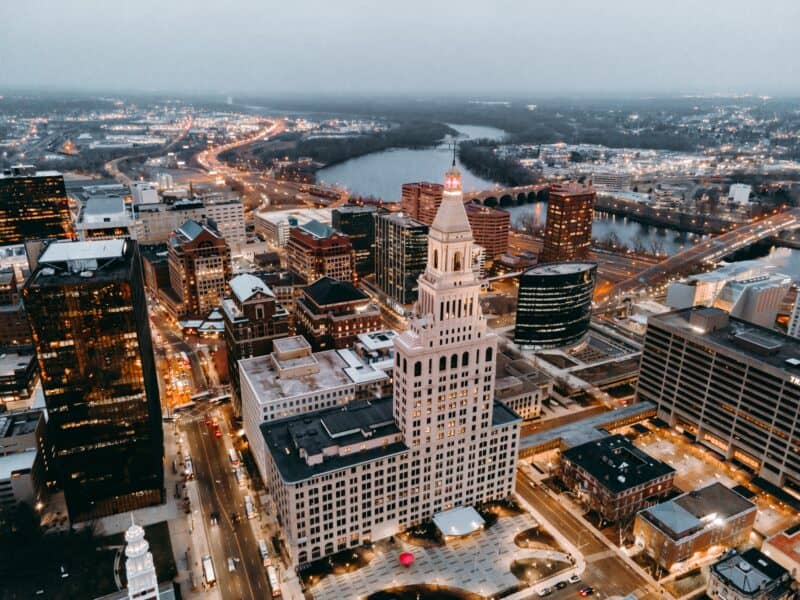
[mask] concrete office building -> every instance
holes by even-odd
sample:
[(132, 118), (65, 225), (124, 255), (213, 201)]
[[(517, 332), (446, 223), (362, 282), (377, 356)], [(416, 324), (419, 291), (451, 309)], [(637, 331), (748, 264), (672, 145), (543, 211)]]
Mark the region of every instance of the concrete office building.
[(31, 349), (27, 348), (23, 351), (18, 352), (7, 349), (0, 354), (0, 412), (5, 410), (12, 411), (27, 408), (32, 404), (34, 390), (37, 379), (36, 357)]
[(539, 263), (583, 260), (587, 258), (590, 249), (595, 197), (596, 193), (592, 187), (572, 182), (558, 184), (552, 184), (549, 189), (547, 214), (543, 249), (539, 259)]
[(721, 483), (714, 483), (701, 489), (685, 493), (673, 499), (642, 510), (636, 516), (633, 530), (636, 543), (644, 548), (644, 552), (664, 569), (670, 569), (677, 563), (685, 562), (695, 555), (715, 546), (736, 547), (748, 541), (757, 513), (757, 506)]
[(750, 195), (752, 191), (752, 187), (749, 184), (735, 183), (730, 185), (728, 196), (728, 201), (740, 205), (747, 205), (750, 201)]
[(159, 203), (158, 189), (148, 182), (134, 182), (131, 186), (131, 192), (133, 203), (134, 205), (153, 204)]
[(441, 183), (420, 182), (403, 184), (401, 194), (401, 210), (412, 219), (428, 226), (432, 224), (443, 198), (444, 187)]
[(460, 174), (455, 166), (447, 173), (442, 203), (429, 231), (427, 267), (419, 279), (419, 298), (408, 330), (395, 337), (394, 397), (366, 402), (354, 402), (262, 425), (260, 448), (264, 477), (273, 493), (287, 551), (293, 564), (302, 564), (369, 541), (380, 540), (450, 509), (508, 497), (513, 489), (521, 419), (494, 398), (496, 337), (488, 328), (479, 303), (480, 284), (469, 267), (473, 240), (463, 203)]
[(0, 346), (13, 347), (32, 344), (30, 325), (20, 292), (20, 279), (18, 279), (16, 269), (12, 267), (0, 269)]
[(171, 204), (163, 203), (139, 205), (134, 207), (136, 239), (142, 244), (157, 244), (167, 242), (173, 231), (189, 220), (211, 223), (221, 234), (234, 252), (238, 252), (247, 243), (247, 238), (244, 220), (244, 210), (241, 200), (221, 197), (198, 198), (200, 197), (175, 201)]
[[(428, 236), (428, 226), (418, 222), (401, 213), (376, 215), (375, 226), (375, 281), (378, 288), (395, 308), (400, 310), (416, 301), (418, 294), (418, 278), (425, 268), (427, 260)], [(471, 263), (471, 255), (464, 260)]]
[(485, 249), (487, 259), (493, 261), (507, 252), (509, 247), (510, 215), (507, 211), (468, 203), (465, 207), (474, 238), (476, 244)]
[(23, 290), (24, 299), (34, 331), (34, 341), (49, 419), (46, 436), (48, 455), (53, 458), (52, 470), (64, 492), (71, 520), (83, 521), (164, 502), (163, 443), (160, 401), (140, 258), (136, 241), (114, 240), (50, 243), (38, 257), (38, 262)]
[(75, 228), (78, 239), (83, 240), (99, 239), (136, 238), (136, 230), (131, 208), (125, 204), (124, 198), (119, 196), (102, 197), (98, 196), (91, 196), (81, 207), (75, 224)]
[(795, 338), (800, 338), (800, 293), (798, 293), (792, 308), (787, 330), (788, 335)]
[(253, 220), (255, 233), (261, 235), (267, 243), (273, 246), (282, 247), (287, 245), (292, 227), (303, 225), (313, 220), (328, 226), (332, 226), (332, 209), (304, 207), (278, 211), (269, 211), (255, 212)]
[(713, 600), (787, 600), (796, 596), (791, 585), (792, 579), (786, 569), (755, 548), (752, 548), (740, 553), (735, 550), (727, 552), (709, 568), (709, 580), (706, 595)]
[(800, 453), (796, 452), (794, 442), (800, 435), (800, 422), (790, 417), (800, 412), (800, 342), (796, 339), (733, 317), (717, 308), (694, 307), (650, 317), (645, 338), (637, 391), (638, 400), (651, 400), (658, 408), (658, 416), (705, 446), (729, 459), (735, 460), (772, 484), (800, 486)]
[(0, 172), (0, 246), (23, 243), (27, 241), (72, 237), (73, 233), (72, 219), (62, 173), (54, 171), (37, 171), (33, 165), (17, 165)]
[(770, 537), (763, 542), (761, 549), (763, 553), (786, 569), (795, 581), (800, 582), (800, 524), (795, 524), (785, 530)]

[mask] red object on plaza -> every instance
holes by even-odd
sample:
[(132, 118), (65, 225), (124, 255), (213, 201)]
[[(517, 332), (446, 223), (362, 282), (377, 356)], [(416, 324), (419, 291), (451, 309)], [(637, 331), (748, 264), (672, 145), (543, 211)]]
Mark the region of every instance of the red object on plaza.
[(400, 562), (403, 566), (408, 567), (414, 562), (415, 558), (413, 554), (409, 552), (404, 552), (400, 554), (399, 559)]

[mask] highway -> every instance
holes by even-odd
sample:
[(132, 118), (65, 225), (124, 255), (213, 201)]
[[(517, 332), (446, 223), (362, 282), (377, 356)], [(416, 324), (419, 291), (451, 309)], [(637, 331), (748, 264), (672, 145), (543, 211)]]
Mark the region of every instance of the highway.
[[(234, 599), (245, 598), (260, 600), (269, 597), (269, 587), (254, 533), (244, 511), (244, 496), (247, 492), (239, 487), (235, 479), (227, 452), (225, 440), (230, 438), (230, 431), (223, 416), (223, 409), (216, 409), (217, 417), (223, 436), (217, 439), (202, 417), (179, 421), (185, 431), (190, 455), (193, 459), (201, 506), (195, 515), (194, 526), (201, 526), (205, 528), (222, 597)], [(219, 514), (217, 525), (211, 524), (211, 513)], [(234, 559), (235, 568), (231, 573), (228, 566), (228, 558)], [(234, 512), (241, 518), (237, 523), (232, 520)]]
[[(583, 554), (587, 564), (586, 569), (582, 575), (582, 585), (592, 586), (598, 599), (608, 598), (614, 596), (622, 597), (635, 592), (638, 600), (654, 600), (660, 597), (653, 584), (632, 568), (600, 538), (600, 534), (575, 517), (554, 495), (533, 483), (522, 471), (518, 471), (516, 492), (537, 509), (548, 522), (559, 531)], [(572, 585), (560, 590), (554, 590), (549, 598), (558, 600), (576, 597), (576, 591)]]
[(714, 237), (681, 252), (615, 285), (606, 288), (596, 293), (595, 300), (599, 308), (607, 308), (623, 297), (664, 285), (672, 278), (679, 275), (690, 266), (704, 262), (713, 263), (718, 261), (733, 252), (788, 228), (797, 227), (800, 220), (800, 209), (790, 209), (738, 227), (730, 231)]

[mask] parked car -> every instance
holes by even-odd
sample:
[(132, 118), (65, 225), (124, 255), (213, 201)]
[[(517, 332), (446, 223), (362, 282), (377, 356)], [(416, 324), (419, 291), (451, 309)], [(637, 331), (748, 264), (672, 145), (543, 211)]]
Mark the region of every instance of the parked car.
[(581, 581), (581, 577), (577, 573), (572, 575), (571, 575), (568, 580), (571, 584), (577, 583)]
[(543, 597), (550, 595), (552, 593), (552, 589), (548, 587), (546, 587), (541, 589), (537, 592), (538, 596)]

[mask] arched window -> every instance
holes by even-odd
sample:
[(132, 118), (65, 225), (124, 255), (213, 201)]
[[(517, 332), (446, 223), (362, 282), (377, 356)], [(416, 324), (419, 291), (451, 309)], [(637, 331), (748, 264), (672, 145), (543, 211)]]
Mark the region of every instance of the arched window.
[(458, 367), (458, 358), (457, 354), (453, 354), (451, 357), (450, 366), (451, 369), (454, 369)]
[(493, 358), (493, 352), (491, 347), (490, 347), (486, 349), (485, 358), (486, 362), (491, 362)]
[(456, 271), (461, 271), (462, 267), (462, 256), (461, 252), (457, 252), (454, 254), (453, 263), (453, 270)]
[(422, 372), (422, 365), (420, 361), (416, 361), (414, 365), (414, 376), (418, 377), (421, 376)]
[(437, 269), (438, 269), (438, 249), (434, 249), (433, 260), (433, 267)]
[(446, 357), (442, 356), (439, 361), (439, 370), (442, 371), (446, 369)]
[(462, 367), (464, 367), (468, 366), (469, 360), (469, 353), (465, 351), (462, 355)]

